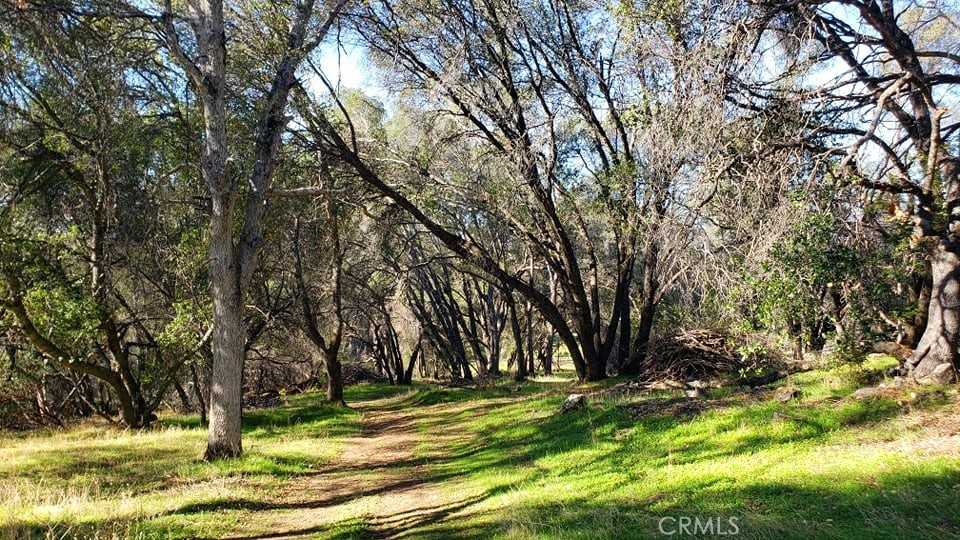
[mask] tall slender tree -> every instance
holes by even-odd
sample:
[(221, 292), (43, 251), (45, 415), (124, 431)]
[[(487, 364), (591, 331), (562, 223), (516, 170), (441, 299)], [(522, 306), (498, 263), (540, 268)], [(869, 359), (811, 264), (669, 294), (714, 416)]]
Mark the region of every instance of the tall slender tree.
[[(266, 39), (279, 39), (279, 57), (260, 60), (273, 65), (273, 73), (268, 88), (254, 105), (259, 111), (259, 118), (249, 137), (254, 141), (252, 166), (244, 183), (239, 182), (240, 171), (231, 168), (232, 156), (228, 134), (229, 117), (228, 97), (239, 90), (228, 85), (228, 37), (240, 39), (246, 36), (228, 36), (223, 0), (199, 0), (187, 2), (183, 12), (175, 10), (171, 0), (165, 0), (159, 19), (164, 40), (170, 54), (186, 75), (199, 100), (204, 124), (200, 169), (210, 194), (209, 250), (210, 264), (209, 275), (213, 305), (213, 361), (209, 405), (209, 433), (205, 456), (209, 460), (241, 454), (242, 383), (245, 349), (245, 332), (243, 326), (244, 295), (256, 268), (263, 235), (262, 229), (283, 134), (288, 121), (287, 108), (290, 92), (297, 82), (297, 68), (322, 41), (346, 4), (346, 0), (340, 0), (329, 8), (321, 21), (315, 0), (298, 0), (287, 9), (276, 7), (287, 24), (285, 29), (274, 29), (267, 23), (258, 29), (267, 31)], [(239, 235), (235, 222), (238, 203), (243, 205)], [(258, 30), (256, 21), (246, 29)]]

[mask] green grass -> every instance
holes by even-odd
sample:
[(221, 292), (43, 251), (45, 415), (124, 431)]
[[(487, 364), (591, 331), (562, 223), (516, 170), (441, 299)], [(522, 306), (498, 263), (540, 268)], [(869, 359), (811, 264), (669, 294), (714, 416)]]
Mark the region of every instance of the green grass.
[[(359, 416), (355, 411), (323, 405), (321, 393), (292, 396), (280, 407), (246, 412), (244, 420), (244, 456), (208, 464), (200, 459), (207, 435), (196, 416), (162, 418), (158, 427), (144, 432), (124, 431), (109, 426), (90, 424), (66, 430), (53, 430), (20, 435), (4, 435), (0, 441), (0, 536), (48, 535), (56, 538), (97, 535), (105, 537), (183, 537), (216, 536), (229, 529), (256, 508), (216, 511), (217, 502), (242, 498), (255, 501), (269, 501), (290, 478), (311, 471), (334, 458), (339, 453), (341, 439), (359, 431)], [(183, 513), (183, 508), (210, 509)]]
[[(396, 511), (391, 532), (418, 538), (663, 538), (657, 524), (675, 525), (681, 516), (737, 521), (740, 538), (960, 538), (960, 457), (957, 453), (957, 388), (936, 387), (892, 389), (862, 401), (850, 396), (860, 386), (879, 383), (891, 360), (874, 356), (860, 366), (846, 365), (794, 375), (778, 383), (800, 390), (801, 398), (783, 404), (768, 391), (756, 393), (728, 388), (709, 390), (704, 407), (675, 414), (678, 395), (666, 391), (623, 395), (604, 391), (622, 381), (577, 385), (565, 374), (518, 384), (507, 380), (483, 389), (361, 385), (348, 389), (348, 403), (381, 399), (369, 410), (408, 413), (420, 438), (413, 457), (390, 466), (388, 473), (415, 473), (418, 481), (442, 491), (444, 499), (416, 512)], [(288, 511), (281, 505), (299, 480), (342, 451), (344, 438), (358, 433), (362, 421), (357, 412), (320, 405), (318, 394), (291, 397), (284, 407), (250, 412), (245, 418), (245, 457), (210, 465), (198, 459), (206, 436), (194, 417), (165, 418), (160, 428), (142, 434), (92, 425), (0, 439), (0, 527), (84, 536), (158, 538), (220, 537), (238, 530), (268, 532), (266, 516)], [(363, 515), (365, 507), (390, 504), (376, 495), (367, 502), (348, 499), (332, 508), (328, 525), (303, 530), (312, 537), (337, 539), (373, 537), (385, 531)], [(556, 412), (567, 393), (593, 393), (588, 408), (559, 416)], [(358, 492), (374, 472), (341, 472), (356, 480)]]
[(653, 398), (642, 396), (593, 401), (588, 409), (562, 416), (555, 413), (565, 394), (553, 392), (477, 413), (462, 410), (421, 422), (427, 442), (444, 429), (458, 429), (462, 435), (451, 442), (423, 446), (437, 478), (456, 477), (455, 491), (475, 502), (457, 518), (425, 525), (417, 531), (421, 537), (504, 538), (658, 538), (661, 517), (737, 518), (741, 538), (960, 538), (960, 457), (952, 452), (923, 454), (911, 450), (911, 442), (929, 435), (913, 424), (921, 417), (946, 414), (957, 405), (956, 391), (934, 388), (905, 390), (896, 396), (858, 401), (848, 395), (865, 381), (875, 381), (888, 362), (874, 358), (862, 367), (848, 366), (796, 375), (783, 383), (802, 389), (802, 399), (789, 403), (717, 390), (715, 406), (691, 417), (653, 416), (633, 418), (629, 406)]

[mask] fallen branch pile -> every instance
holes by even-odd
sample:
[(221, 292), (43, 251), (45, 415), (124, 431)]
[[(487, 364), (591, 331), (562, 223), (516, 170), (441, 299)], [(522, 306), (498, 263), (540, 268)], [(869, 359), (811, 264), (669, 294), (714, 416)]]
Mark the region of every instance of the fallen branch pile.
[(378, 373), (373, 369), (365, 364), (356, 362), (349, 362), (342, 365), (343, 380), (345, 385), (351, 385), (363, 382), (384, 382), (388, 379), (383, 375)]
[(684, 330), (674, 334), (658, 337), (651, 341), (647, 358), (642, 375), (647, 380), (671, 379), (680, 380), (696, 379), (736, 371), (744, 366), (735, 349), (734, 341), (722, 332), (710, 329), (697, 329), (695, 330)]

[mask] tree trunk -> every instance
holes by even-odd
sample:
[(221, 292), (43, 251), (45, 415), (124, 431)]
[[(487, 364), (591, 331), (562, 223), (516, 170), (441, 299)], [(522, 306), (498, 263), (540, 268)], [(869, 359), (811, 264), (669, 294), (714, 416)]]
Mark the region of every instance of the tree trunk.
[(945, 364), (955, 369), (957, 365), (957, 347), (960, 342), (960, 256), (942, 243), (931, 256), (932, 287), (926, 327), (917, 347), (907, 362), (908, 369), (916, 380), (924, 379)]
[(533, 317), (533, 308), (528, 301), (526, 308), (526, 328), (527, 362), (526, 374), (534, 376), (536, 368), (535, 363), (535, 355)]
[(324, 359), (327, 381), (326, 400), (331, 403), (345, 406), (343, 382), (342, 367), (337, 350), (326, 350), (324, 353)]
[[(536, 371), (535, 360), (535, 348), (534, 344), (535, 338), (534, 334), (533, 305), (531, 301), (527, 299), (525, 310), (525, 314), (527, 354), (527, 364), (526, 374), (534, 376)], [(535, 288), (535, 266), (532, 252), (530, 253), (528, 265), (529, 279), (529, 284), (531, 288)]]
[(115, 386), (113, 388), (117, 394), (117, 398), (120, 403), (121, 416), (125, 426), (137, 428), (143, 426), (141, 414), (138, 411), (136, 405), (130, 397), (125, 388), (121, 389)]
[(622, 365), (629, 361), (631, 348), (632, 331), (631, 312), (631, 303), (629, 297), (630, 289), (629, 284), (624, 287), (624, 296), (620, 316), (621, 318), (619, 332), (617, 336), (616, 351), (616, 365)]
[[(414, 368), (418, 361), (422, 355), (422, 336), (418, 340), (417, 345), (411, 353), (408, 365), (403, 375), (402, 384), (408, 385), (412, 384), (412, 379)], [(422, 360), (421, 365), (422, 367)]]
[(464, 354), (461, 358), (461, 362), (463, 374), (463, 379), (467, 381), (473, 381), (473, 377), (472, 372), (470, 368), (468, 359)]
[(522, 332), (517, 313), (515, 302), (512, 293), (508, 293), (508, 301), (510, 316), (510, 322), (515, 344), (514, 356), (517, 370), (515, 376), (515, 381), (521, 381), (525, 380), (527, 375), (526, 364), (526, 358), (524, 354)]
[(552, 328), (547, 328), (546, 341), (543, 365), (544, 375), (552, 375), (553, 373), (554, 340), (554, 333)]
[(504, 324), (502, 311), (498, 309), (496, 291), (493, 285), (488, 283), (483, 294), (483, 301), (485, 308), (485, 321), (487, 342), (489, 351), (487, 361), (488, 369), (488, 373), (494, 376), (499, 376), (501, 372), (500, 368), (501, 340)]
[[(552, 375), (553, 371), (555, 344), (555, 328), (546, 321), (544, 321), (545, 327), (545, 331), (547, 335), (547, 342), (544, 361), (544, 375)], [(558, 287), (556, 274), (548, 267), (549, 300), (555, 304), (558, 299)]]
[(204, 128), (201, 162), (202, 174), (211, 196), (210, 245), (210, 284), (214, 308), (213, 363), (211, 375), (209, 433), (205, 459), (236, 456), (241, 453), (242, 381), (246, 335), (242, 319), (243, 293), (257, 266), (257, 253), (263, 240), (262, 222), (277, 155), (287, 119), (284, 113), (298, 64), (321, 41), (346, 3), (341, 0), (332, 8), (325, 23), (312, 30), (316, 37), (305, 45), (305, 39), (314, 5), (313, 0), (298, 3), (296, 14), (290, 21), (287, 46), (277, 66), (270, 90), (262, 100), (264, 106), (254, 136), (254, 158), (239, 244), (234, 243), (234, 210), (238, 188), (235, 174), (227, 174), (228, 141), (227, 128), (226, 38), (222, 0), (187, 2), (198, 64), (185, 52), (175, 25), (170, 2), (166, 2), (162, 18), (166, 44), (175, 61), (184, 69), (201, 102)]
[(655, 307), (652, 302), (652, 298), (644, 297), (640, 312), (638, 324), (633, 340), (632, 349), (625, 364), (621, 366), (619, 373), (622, 375), (635, 376), (639, 374), (647, 354), (647, 349), (652, 332)]
[(203, 382), (198, 374), (195, 366), (191, 364), (190, 368), (193, 382), (194, 390), (197, 401), (197, 409), (200, 416), (201, 424), (205, 426), (208, 425), (207, 408), (206, 401), (204, 394)]
[(488, 374), (492, 376), (498, 376), (501, 374), (500, 363), (500, 337), (498, 334), (495, 339), (491, 338), (489, 345), (489, 355), (487, 360), (488, 364)]
[(211, 221), (210, 256), (210, 277), (214, 314), (214, 330), (212, 341), (213, 358), (211, 378), (208, 441), (205, 459), (210, 460), (241, 455), (242, 387), (245, 335), (242, 319), (242, 303), (236, 255), (232, 238), (232, 204), (218, 205), (215, 199)]
[(931, 269), (930, 260), (924, 262), (924, 272), (912, 275), (910, 287), (911, 293), (909, 300), (915, 304), (915, 312), (912, 319), (903, 323), (897, 342), (915, 349), (918, 345), (923, 332), (926, 327), (931, 295)]
[(180, 400), (182, 409), (184, 412), (188, 412), (192, 410), (192, 406), (188, 395), (179, 380), (174, 380), (173, 385), (176, 392)]
[(585, 360), (587, 365), (586, 370), (586, 375), (584, 380), (589, 381), (599, 381), (604, 379), (607, 377), (606, 370), (606, 363), (600, 358), (598, 354), (592, 353), (590, 354), (584, 354)]
[(645, 248), (643, 256), (642, 299), (637, 330), (633, 343), (628, 362), (620, 368), (620, 373), (626, 375), (636, 375), (640, 373), (641, 366), (646, 358), (647, 347), (651, 336), (656, 308), (656, 296), (658, 284), (656, 277), (658, 254), (658, 247), (655, 241), (649, 241)]

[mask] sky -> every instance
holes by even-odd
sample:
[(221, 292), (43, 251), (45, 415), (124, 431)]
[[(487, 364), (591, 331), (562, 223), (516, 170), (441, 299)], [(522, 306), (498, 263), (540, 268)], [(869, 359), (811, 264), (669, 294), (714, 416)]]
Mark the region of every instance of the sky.
[[(342, 42), (328, 41), (323, 44), (320, 51), (319, 66), (329, 81), (336, 87), (362, 90), (365, 94), (380, 101), (386, 106), (389, 100), (389, 95), (376, 79), (375, 72), (370, 65), (365, 51), (360, 45), (344, 40)], [(320, 82), (316, 80), (311, 81), (308, 75), (308, 86), (317, 93), (326, 94), (325, 90)]]

